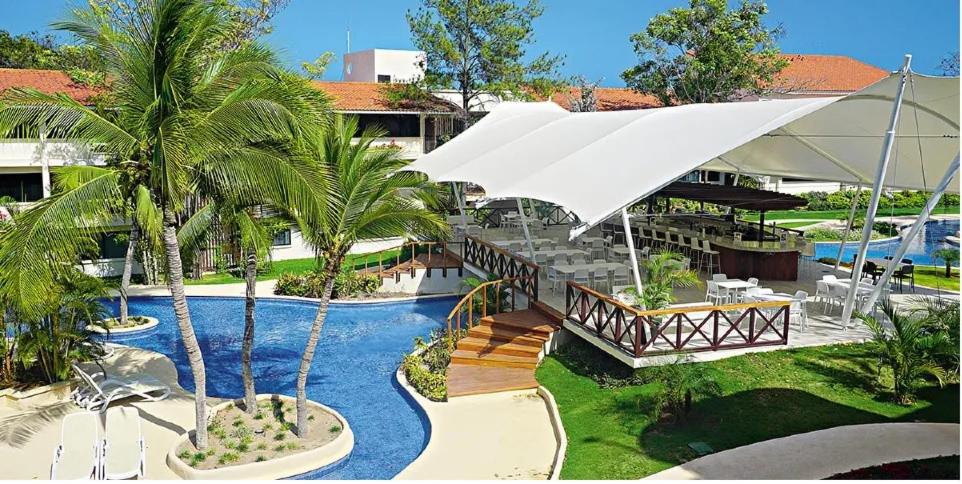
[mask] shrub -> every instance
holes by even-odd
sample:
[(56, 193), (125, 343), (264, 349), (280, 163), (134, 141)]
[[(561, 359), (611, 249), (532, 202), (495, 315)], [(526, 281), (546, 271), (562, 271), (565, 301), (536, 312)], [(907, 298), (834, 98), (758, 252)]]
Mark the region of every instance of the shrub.
[[(283, 295), (316, 298), (322, 297), (324, 288), (322, 274), (315, 272), (301, 274), (283, 273), (276, 282), (274, 293), (278, 295)], [(363, 294), (375, 293), (381, 284), (381, 279), (375, 274), (360, 274), (350, 269), (344, 269), (335, 277), (332, 298), (354, 297)]]
[(654, 409), (658, 412), (658, 419), (669, 419), (676, 423), (684, 423), (692, 408), (692, 404), (695, 397), (706, 396), (716, 396), (721, 394), (721, 387), (704, 365), (692, 363), (690, 357), (679, 357), (675, 362), (659, 367), (654, 367), (650, 369), (656, 380), (660, 382), (661, 388), (655, 399)]
[(439, 330), (431, 333), (430, 341), (426, 343), (420, 338), (415, 338), (415, 353), (405, 356), (402, 361), (401, 368), (409, 382), (420, 394), (433, 401), (444, 401), (447, 395), (446, 390), (446, 370), (450, 360), (450, 354), (447, 343), (447, 332)]

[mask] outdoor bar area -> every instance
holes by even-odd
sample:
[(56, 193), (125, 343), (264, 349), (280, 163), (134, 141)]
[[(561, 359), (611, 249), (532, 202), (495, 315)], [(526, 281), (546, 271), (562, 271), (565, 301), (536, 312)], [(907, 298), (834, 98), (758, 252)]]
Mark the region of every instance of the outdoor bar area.
[[(432, 181), (452, 183), (459, 207), (450, 222), (464, 242), (463, 261), (518, 287), (523, 296), (558, 310), (565, 328), (632, 366), (644, 366), (646, 358), (676, 353), (705, 353), (790, 344), (790, 334), (814, 344), (868, 337), (863, 328), (852, 328), (852, 313), (877, 310), (904, 255), (944, 193), (959, 193), (959, 78), (929, 77), (912, 72), (908, 55), (902, 69), (863, 90), (847, 96), (688, 105), (619, 112), (571, 113), (552, 103), (502, 103), (463, 134), (405, 168), (427, 174)], [(822, 265), (814, 261), (815, 247), (798, 232), (765, 223), (766, 211), (794, 209), (806, 204), (800, 197), (741, 186), (686, 182), (698, 170), (753, 177), (774, 176), (830, 181), (872, 189), (852, 269)], [(909, 229), (903, 229), (897, 250), (874, 271), (863, 271), (882, 190), (918, 190), (930, 193), (926, 207)], [(662, 268), (651, 263), (670, 251), (671, 263), (696, 274), (702, 283), (669, 288), (667, 296), (653, 299), (648, 288), (658, 288)], [(480, 186), (486, 197), (474, 207), (488, 207), (487, 213), (469, 209), (465, 200), (464, 185)], [(824, 325), (813, 337), (808, 322), (815, 306)], [(738, 220), (739, 211), (758, 212), (758, 221)], [(847, 219), (846, 233), (854, 230), (855, 206)], [(689, 200), (681, 209), (664, 201)]]

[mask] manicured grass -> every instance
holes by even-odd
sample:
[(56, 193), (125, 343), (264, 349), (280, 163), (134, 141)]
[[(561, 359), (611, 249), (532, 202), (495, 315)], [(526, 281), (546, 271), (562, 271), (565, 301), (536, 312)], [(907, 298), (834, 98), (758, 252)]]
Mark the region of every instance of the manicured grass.
[(603, 388), (592, 376), (607, 366), (609, 372), (627, 368), (583, 342), (574, 342), (567, 350), (547, 357), (537, 372), (537, 380), (552, 392), (557, 401), (568, 440), (567, 457), (560, 476), (567, 479), (636, 479), (676, 465), (696, 457), (686, 445), (691, 442), (706, 442), (716, 451), (779, 437), (842, 425), (902, 421), (959, 422), (959, 386), (955, 385), (940, 389), (934, 386), (923, 389), (913, 406), (900, 406), (892, 402), (888, 391), (890, 380), (883, 378), (880, 391), (876, 379), (876, 360), (863, 345), (841, 345), (751, 354), (703, 364), (722, 387), (722, 396), (696, 400), (686, 425), (677, 425), (654, 422), (651, 417), (651, 398), (658, 390), (660, 383)]
[(812, 225), (819, 222), (818, 220), (809, 220), (811, 221), (797, 222), (791, 222), (777, 223), (776, 225), (782, 228), (795, 229)]
[(945, 278), (945, 270), (944, 266), (915, 266), (915, 275), (916, 285), (920, 285), (932, 288), (938, 288), (958, 292), (960, 288), (959, 268), (953, 268), (951, 278)]
[[(276, 279), (283, 273), (303, 274), (314, 270), (316, 266), (314, 258), (306, 258), (277, 261), (273, 261), (270, 266), (270, 270), (257, 275), (258, 281)], [(186, 279), (185, 283), (189, 285), (198, 285), (243, 283), (244, 279), (228, 273), (205, 274), (201, 279)], [(344, 263), (344, 267), (363, 268), (366, 260), (373, 265), (377, 264), (376, 256), (368, 254), (349, 254)], [(398, 255), (398, 250), (385, 251), (382, 259), (386, 261)], [(370, 256), (369, 260), (364, 258)]]
[[(791, 219), (797, 219), (834, 220), (847, 219), (849, 211), (845, 210), (817, 211), (788, 210), (786, 211), (774, 211), (766, 212), (765, 217), (766, 221), (771, 221)], [(895, 215), (895, 216), (916, 215), (921, 212), (921, 207), (917, 208), (913, 208), (879, 209), (877, 216), (881, 217)], [(954, 207), (949, 207), (939, 206), (931, 213), (936, 214), (960, 214), (960, 209), (958, 206)], [(747, 221), (759, 221), (759, 213), (750, 213), (739, 217), (739, 219)]]

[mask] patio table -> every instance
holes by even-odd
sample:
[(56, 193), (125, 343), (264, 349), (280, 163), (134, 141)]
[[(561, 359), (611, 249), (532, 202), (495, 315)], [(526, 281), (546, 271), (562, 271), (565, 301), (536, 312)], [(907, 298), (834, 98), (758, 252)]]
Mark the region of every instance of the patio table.
[[(526, 246), (527, 242), (525, 239), (521, 238), (522, 239), (510, 239), (504, 240), (490, 241), (488, 242), (492, 244), (503, 248), (517, 243)], [(552, 239), (544, 238), (535, 238), (531, 240), (533, 244), (552, 243), (556, 243), (556, 241)]]
[[(534, 252), (535, 256), (540, 255), (544, 255), (548, 257), (554, 257), (560, 255), (570, 256), (573, 255), (583, 255), (587, 258), (590, 254), (586, 251), (578, 249), (566, 249), (558, 250), (552, 249), (550, 250), (537, 250)], [(528, 257), (529, 253), (525, 250), (516, 252), (520, 256)]]
[(610, 274), (612, 272), (616, 269), (622, 267), (628, 267), (621, 263), (597, 263), (575, 264), (555, 265), (551, 266), (555, 271), (564, 276), (566, 280), (571, 278), (577, 270), (588, 270), (589, 273), (593, 273), (599, 270), (604, 270)]

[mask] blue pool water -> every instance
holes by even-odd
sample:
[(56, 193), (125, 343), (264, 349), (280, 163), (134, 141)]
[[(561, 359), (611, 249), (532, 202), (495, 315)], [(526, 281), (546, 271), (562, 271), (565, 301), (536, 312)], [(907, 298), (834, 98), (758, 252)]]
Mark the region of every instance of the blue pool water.
[[(945, 241), (945, 237), (953, 235), (961, 229), (959, 219), (941, 221), (930, 221), (925, 224), (919, 236), (911, 243), (905, 257), (920, 265), (940, 265), (944, 263), (931, 257), (932, 252), (940, 248), (946, 247), (959, 248)], [(867, 258), (881, 258), (885, 256), (894, 254), (901, 242), (901, 237), (889, 240), (870, 242), (867, 254)], [(833, 258), (837, 257), (839, 242), (818, 242), (816, 246), (815, 258), (829, 257)], [(844, 261), (850, 261), (854, 259), (858, 246), (858, 241), (846, 243), (842, 259)]]
[[(423, 414), (398, 385), (394, 375), (402, 356), (411, 350), (414, 337), (427, 336), (433, 329), (439, 328), (456, 301), (452, 297), (420, 301), (355, 305), (332, 304), (317, 350), (308, 382), (308, 398), (333, 407), (347, 419), (355, 435), (355, 447), (352, 454), (341, 463), (300, 477), (310, 479), (389, 479), (413, 461), (425, 447), (429, 429)], [(295, 394), (296, 373), (309, 330), (316, 312), (316, 303), (271, 299), (258, 299), (253, 369), (258, 393)], [(239, 366), (244, 314), (243, 298), (188, 298), (192, 319), (202, 348), (207, 371), (207, 391), (210, 396), (236, 398), (243, 394)], [(159, 352), (171, 358), (177, 367), (180, 386), (193, 391), (192, 375), (178, 333), (169, 297), (130, 299), (130, 314), (154, 316), (160, 320), (158, 327), (138, 335), (112, 337), (112, 341)]]

